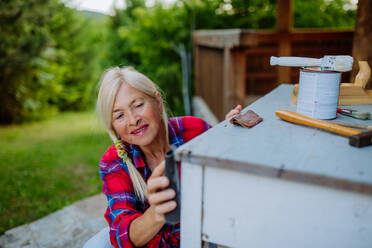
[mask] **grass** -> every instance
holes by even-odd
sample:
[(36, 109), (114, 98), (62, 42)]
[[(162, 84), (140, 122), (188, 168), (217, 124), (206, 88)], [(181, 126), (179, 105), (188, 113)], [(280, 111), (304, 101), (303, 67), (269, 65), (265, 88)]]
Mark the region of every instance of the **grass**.
[(78, 200), (101, 192), (102, 183), (98, 171), (98, 162), (103, 153), (111, 143), (110, 139), (103, 129), (99, 126), (94, 113), (88, 112), (80, 113), (63, 113), (52, 119), (41, 122), (14, 126), (0, 127), (0, 234), (13, 227), (30, 222), (66, 206)]

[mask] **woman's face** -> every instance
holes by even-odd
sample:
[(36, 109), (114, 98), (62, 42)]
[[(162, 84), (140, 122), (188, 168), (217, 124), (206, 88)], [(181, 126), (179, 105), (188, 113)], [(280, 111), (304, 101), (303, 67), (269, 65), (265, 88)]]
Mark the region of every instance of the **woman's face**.
[(112, 124), (114, 129), (121, 139), (129, 143), (142, 147), (150, 145), (158, 136), (161, 126), (162, 103), (160, 97), (155, 99), (147, 95), (125, 83), (123, 83), (118, 90), (114, 103), (112, 113)]

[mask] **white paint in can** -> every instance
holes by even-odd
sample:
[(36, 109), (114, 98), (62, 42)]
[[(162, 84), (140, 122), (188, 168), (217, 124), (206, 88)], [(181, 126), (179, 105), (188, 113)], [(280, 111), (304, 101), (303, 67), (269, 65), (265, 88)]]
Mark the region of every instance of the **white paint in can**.
[(317, 119), (332, 119), (336, 118), (337, 109), (339, 92), (341, 75), (341, 72), (301, 69), (300, 72), (299, 88), (297, 108), (297, 113), (298, 113)]

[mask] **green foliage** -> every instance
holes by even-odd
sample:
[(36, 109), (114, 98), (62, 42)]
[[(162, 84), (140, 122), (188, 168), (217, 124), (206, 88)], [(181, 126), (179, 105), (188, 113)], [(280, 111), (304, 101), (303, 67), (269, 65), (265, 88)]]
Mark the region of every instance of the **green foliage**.
[(294, 0), (294, 27), (301, 28), (325, 28), (323, 27), (332, 28), (354, 28), (355, 22), (356, 10), (351, 8), (351, 4), (349, 0), (334, 0), (330, 1), (320, 0), (304, 1)]
[(102, 183), (98, 170), (98, 162), (100, 157), (112, 142), (106, 133), (98, 124), (94, 113), (90, 112), (79, 112), (58, 114), (55, 118), (36, 123), (0, 128), (0, 234), (13, 227), (33, 221), (85, 197), (99, 193), (102, 189)]
[(93, 90), (101, 69), (98, 53), (102, 43), (102, 31), (96, 27), (103, 27), (103, 23), (94, 23), (80, 15), (57, 0), (27, 0), (0, 1), (0, 21), (1, 25), (0, 36), (0, 103), (2, 107), (0, 111), (0, 123), (11, 123), (43, 118), (60, 110), (84, 109), (91, 105), (94, 94)]
[(0, 1), (0, 23), (1, 27), (0, 32), (0, 104), (2, 107), (0, 110), (0, 122), (10, 122), (19, 121), (24, 116), (33, 111), (37, 112), (44, 108), (40, 102), (34, 101), (33, 94), (35, 89), (41, 88), (42, 84), (39, 80), (38, 72), (39, 74), (38, 66), (40, 62), (40, 56), (47, 46), (49, 37), (47, 31), (42, 27), (48, 24), (52, 17), (53, 9), (51, 2), (46, 2), (42, 0), (32, 0), (28, 1), (16, 0), (11, 1)]
[[(143, 0), (125, 0), (126, 9), (116, 10), (115, 15), (110, 18), (108, 35), (110, 48), (106, 56), (105, 66), (130, 65), (147, 75), (165, 91), (171, 111), (177, 115), (183, 115), (183, 106), (181, 94), (181, 73), (180, 58), (176, 49), (182, 44), (187, 48), (188, 52), (192, 54), (191, 45), (191, 32), (196, 29), (248, 28), (256, 29), (275, 28), (275, 22), (276, 0), (270, 0), (185, 0), (166, 5), (159, 2), (150, 7), (146, 7)], [(344, 9), (350, 1), (345, 0), (325, 1), (327, 0), (305, 1), (294, 0), (294, 27), (350, 27), (354, 26), (355, 10)]]
[[(59, 111), (84, 109), (90, 106), (95, 99), (95, 86), (103, 68), (119, 65), (131, 65), (148, 76), (164, 90), (169, 107), (174, 115), (183, 115), (183, 104), (181, 95), (181, 63), (179, 53), (179, 45), (185, 45), (187, 52), (192, 53), (191, 38), (192, 31), (197, 29), (248, 28), (258, 29), (275, 27), (275, 0), (181, 0), (167, 5), (157, 1), (152, 7), (147, 7), (144, 0), (125, 0), (126, 9), (116, 10), (115, 14), (107, 19), (93, 13), (81, 13), (67, 7), (58, 0), (2, 0), (0, 6), (0, 123), (11, 123), (43, 118)], [(10, 228), (33, 220), (69, 204), (74, 201), (100, 191), (101, 181), (97, 172), (97, 161), (104, 150), (111, 142), (102, 130), (89, 127), (94, 120), (91, 114), (68, 114), (58, 115), (56, 119), (34, 124), (0, 128), (0, 233)], [(306, 1), (294, 0), (294, 26), (303, 28), (316, 27), (328, 27), (350, 28), (354, 26), (355, 10), (348, 8), (349, 0), (322, 0)]]
[(232, 8), (232, 13), (230, 16), (230, 22), (234, 28), (243, 28), (260, 29), (275, 28), (275, 0), (235, 0), (231, 2)]
[[(181, 0), (167, 5), (157, 0), (152, 7), (146, 6), (146, 0), (124, 0), (126, 8), (117, 11), (106, 21), (104, 16), (86, 11), (82, 14), (65, 6), (60, 0), (9, 0), (0, 2), (0, 101), (0, 123), (11, 123), (43, 118), (59, 111), (85, 109), (93, 104), (95, 87), (103, 68), (120, 65), (130, 65), (147, 75), (164, 90), (172, 112), (177, 115), (183, 115), (183, 106), (181, 94), (181, 74), (180, 47), (184, 45), (187, 53), (192, 54), (191, 32), (196, 29), (246, 28), (258, 29), (275, 28), (275, 0)], [(355, 9), (350, 9), (350, 0), (321, 0), (307, 1), (294, 0), (294, 27), (330, 27), (353, 28), (355, 20)]]
[(99, 72), (101, 68), (99, 63), (100, 57), (98, 56), (100, 47), (102, 43), (103, 31), (98, 31), (103, 29), (98, 28), (104, 24), (94, 23), (90, 20), (85, 18), (74, 11), (60, 4), (60, 9), (54, 16), (48, 26), (48, 30), (53, 41), (52, 46), (48, 51), (53, 55), (46, 58), (48, 62), (46, 67), (44, 68), (44, 72), (48, 73), (56, 89), (50, 102), (61, 110), (80, 110), (85, 108), (92, 103), (94, 92), (94, 88), (99, 76)]

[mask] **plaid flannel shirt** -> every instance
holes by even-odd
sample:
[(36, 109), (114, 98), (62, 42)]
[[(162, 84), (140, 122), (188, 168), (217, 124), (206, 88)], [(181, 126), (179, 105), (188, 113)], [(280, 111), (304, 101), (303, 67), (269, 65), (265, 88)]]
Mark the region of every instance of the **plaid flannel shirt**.
[[(105, 153), (100, 161), (100, 172), (103, 183), (103, 192), (107, 197), (108, 203), (108, 207), (105, 214), (105, 217), (110, 227), (110, 239), (112, 244), (116, 247), (134, 247), (129, 238), (129, 226), (134, 219), (142, 215), (149, 206), (148, 202), (142, 202), (136, 199), (132, 182), (131, 181), (127, 165), (118, 156), (115, 146), (113, 144)], [(170, 143), (179, 146), (209, 129), (210, 125), (196, 117), (187, 116), (183, 117), (170, 118), (168, 121)], [(180, 237), (180, 224), (170, 225), (166, 223), (157, 234), (148, 243), (145, 247), (179, 247)], [(123, 142), (124, 146), (137, 169), (143, 177), (146, 183), (151, 174), (151, 170), (145, 162), (144, 155), (138, 146)]]

